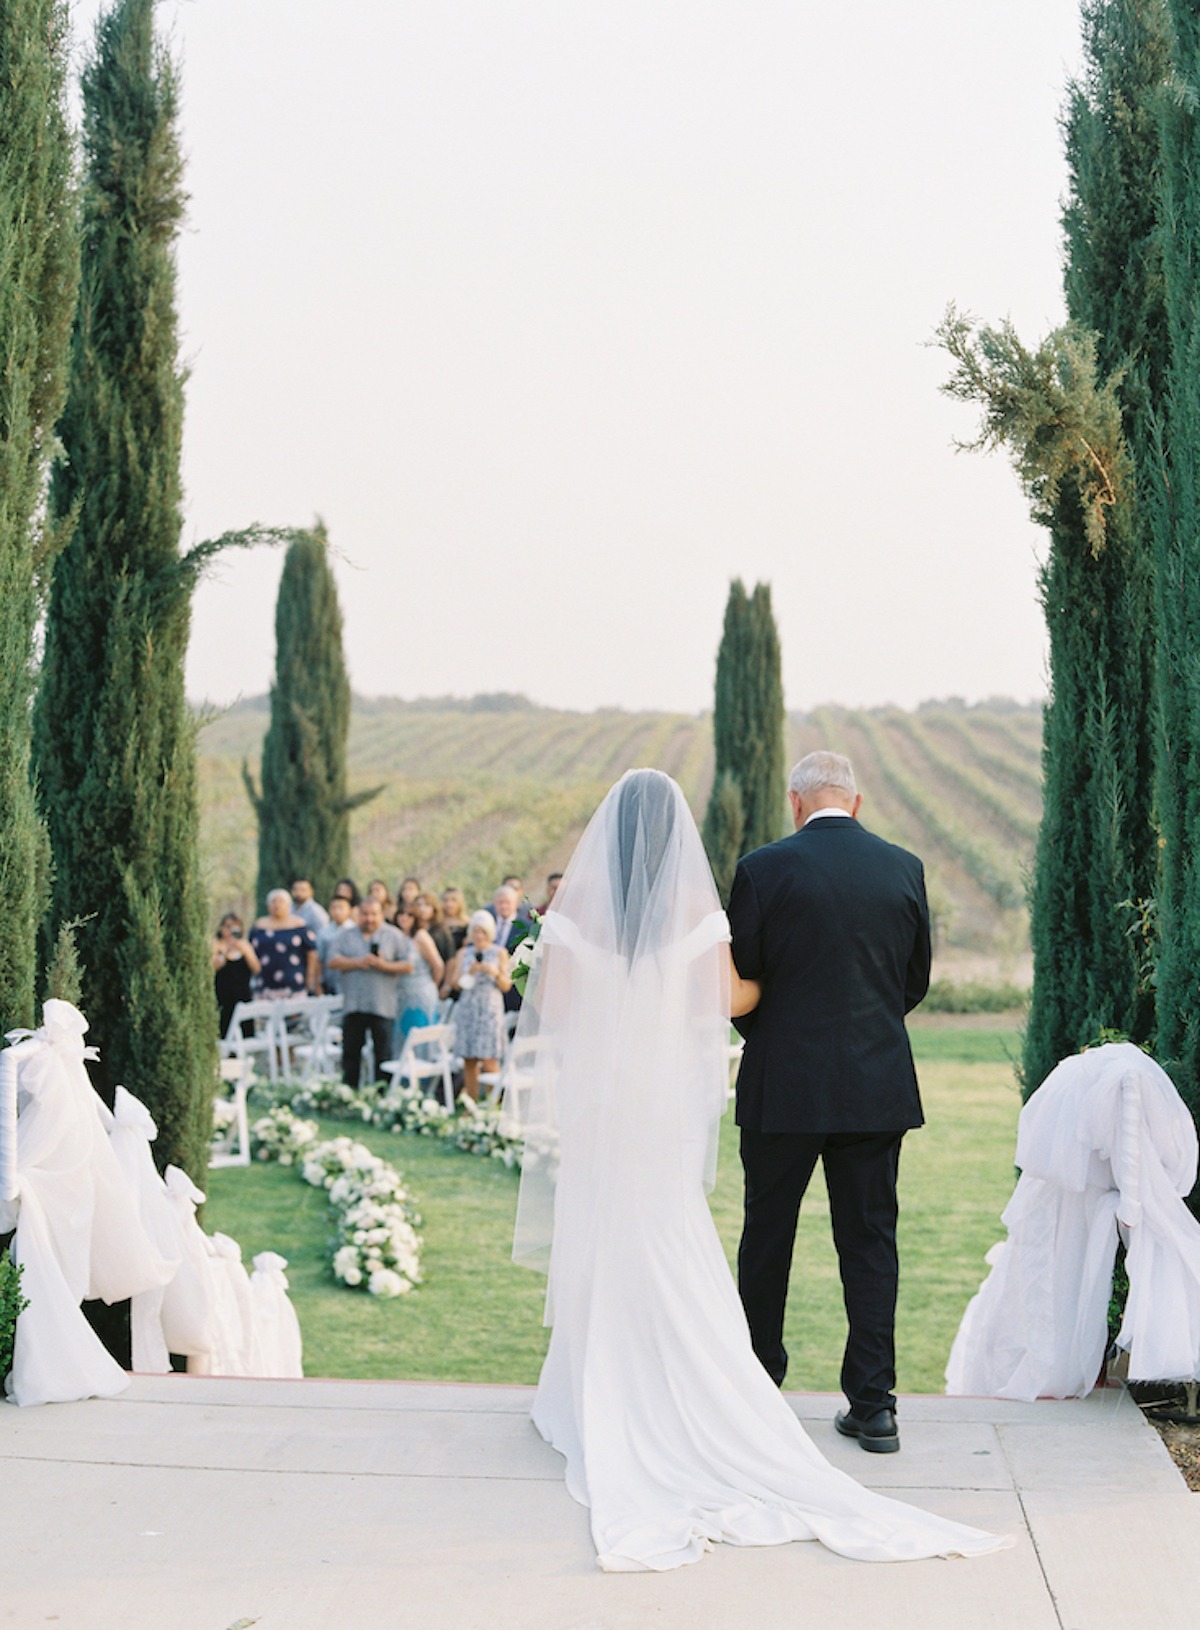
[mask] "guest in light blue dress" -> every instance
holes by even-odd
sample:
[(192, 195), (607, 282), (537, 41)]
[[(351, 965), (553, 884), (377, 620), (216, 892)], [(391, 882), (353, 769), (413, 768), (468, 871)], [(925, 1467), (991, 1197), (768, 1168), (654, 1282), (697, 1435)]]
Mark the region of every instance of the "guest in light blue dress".
[(413, 972), (399, 978), (396, 1044), (398, 1050), (411, 1030), (434, 1023), (437, 1017), (439, 998), (438, 991), (444, 972), (443, 960), (429, 933), (418, 926), (411, 910), (402, 908), (396, 913), (395, 924), (405, 938), (407, 946), (404, 959), (413, 962)]

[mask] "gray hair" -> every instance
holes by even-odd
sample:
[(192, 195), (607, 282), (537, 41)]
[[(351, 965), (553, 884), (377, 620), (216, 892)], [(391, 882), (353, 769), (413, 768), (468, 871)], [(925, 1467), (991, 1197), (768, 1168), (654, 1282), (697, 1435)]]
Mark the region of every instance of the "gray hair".
[(269, 910), (273, 900), (282, 897), (288, 902), (289, 908), (292, 904), (292, 897), (289, 891), (284, 888), (277, 888), (268, 892), (266, 899), (266, 903)]
[(473, 913), (469, 921), (468, 930), (468, 935), (473, 934), (476, 929), (487, 929), (489, 940), (494, 941), (496, 936), (496, 922), (490, 912), (481, 909)]
[(824, 789), (833, 789), (856, 797), (858, 789), (851, 763), (845, 756), (828, 751), (820, 750), (808, 754), (795, 765), (789, 777), (788, 791), (806, 798)]

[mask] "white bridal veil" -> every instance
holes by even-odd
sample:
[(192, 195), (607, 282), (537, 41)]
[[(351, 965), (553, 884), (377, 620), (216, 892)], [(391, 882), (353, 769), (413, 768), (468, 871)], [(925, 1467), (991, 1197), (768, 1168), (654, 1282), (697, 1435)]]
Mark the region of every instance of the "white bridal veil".
[[(585, 1246), (588, 1233), (613, 1223), (632, 1224), (647, 1201), (641, 1168), (653, 1161), (655, 1208), (679, 1206), (701, 1172), (709, 1190), (715, 1179), (717, 1128), (727, 1097), (728, 929), (694, 819), (678, 786), (662, 772), (636, 769), (623, 776), (602, 802), (578, 844), (541, 930), (515, 1041), (516, 1054), (527, 1062), (505, 1095), (506, 1124), (526, 1137), (513, 1258), (547, 1272), (554, 1235), (570, 1228), (572, 1250)], [(570, 1175), (570, 1205), (555, 1210), (556, 1183)], [(663, 1181), (663, 1149), (679, 1151)]]

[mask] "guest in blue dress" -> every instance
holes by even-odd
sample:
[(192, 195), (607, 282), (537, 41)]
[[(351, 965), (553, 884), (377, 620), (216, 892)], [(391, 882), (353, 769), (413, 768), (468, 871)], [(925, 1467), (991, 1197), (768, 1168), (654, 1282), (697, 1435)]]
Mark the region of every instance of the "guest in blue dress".
[(418, 925), (414, 911), (403, 907), (396, 912), (395, 925), (406, 940), (404, 959), (413, 963), (413, 972), (400, 976), (397, 1009), (397, 1050), (411, 1030), (436, 1022), (439, 1002), (439, 988), (444, 972), (443, 960), (429, 933)]

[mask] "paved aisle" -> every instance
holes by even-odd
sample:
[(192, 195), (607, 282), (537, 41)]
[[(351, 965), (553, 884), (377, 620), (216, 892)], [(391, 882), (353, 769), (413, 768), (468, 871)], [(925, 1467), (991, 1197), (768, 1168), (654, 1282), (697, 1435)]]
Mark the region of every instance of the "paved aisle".
[(907, 1630), (1195, 1630), (1200, 1618), (1200, 1496), (1190, 1495), (1156, 1436), (1122, 1392), (1108, 1391), (1081, 1402), (1022, 1405), (930, 1397), (902, 1399), (902, 1454), (870, 1457), (832, 1431), (833, 1398), (793, 1395), (791, 1402), (828, 1458), (867, 1482), (964, 1522), (1019, 1534), (1018, 1547), (984, 1559), (880, 1565), (850, 1563), (811, 1543), (741, 1552), (729, 1546), (674, 1574), (604, 1576), (595, 1569), (585, 1513), (564, 1491), (560, 1458), (543, 1444), (527, 1419), (528, 1390), (365, 1382), (264, 1382), (176, 1377), (136, 1379), (121, 1400), (23, 1410), (0, 1405), (3, 1531), (0, 1628), (73, 1630), (359, 1630), (762, 1630), (762, 1626)]

